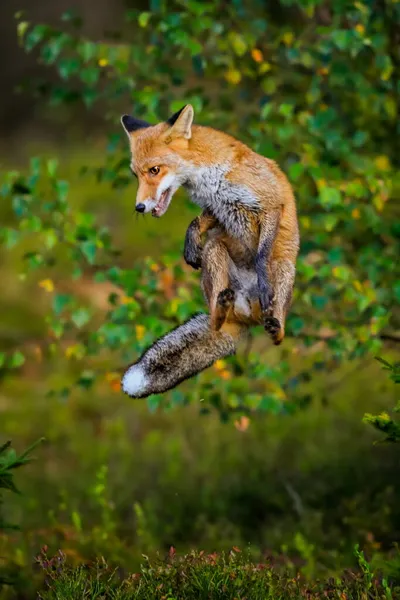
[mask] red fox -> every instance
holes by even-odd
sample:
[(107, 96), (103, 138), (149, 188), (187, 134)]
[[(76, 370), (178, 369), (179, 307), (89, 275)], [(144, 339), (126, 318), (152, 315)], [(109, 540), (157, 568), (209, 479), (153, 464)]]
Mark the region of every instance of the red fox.
[[(139, 181), (136, 202), (136, 211), (159, 217), (165, 214), (177, 189), (183, 185), (191, 199), (204, 210), (189, 226), (185, 237), (184, 257), (187, 263), (197, 269), (201, 267), (201, 284), (211, 315), (198, 315), (158, 340), (125, 372), (121, 387), (130, 396), (139, 398), (171, 389), (183, 380), (210, 366), (216, 360), (235, 353), (237, 342), (250, 326), (262, 323), (276, 345), (284, 339), (286, 315), (290, 306), (295, 277), (295, 265), (299, 249), (299, 232), (295, 199), (290, 183), (275, 162), (254, 152), (243, 143), (224, 133), (211, 128), (193, 124), (194, 112), (192, 105), (186, 105), (166, 121), (154, 126), (125, 114), (121, 120), (130, 142), (132, 171)], [(202, 237), (205, 233), (207, 238), (203, 247)]]

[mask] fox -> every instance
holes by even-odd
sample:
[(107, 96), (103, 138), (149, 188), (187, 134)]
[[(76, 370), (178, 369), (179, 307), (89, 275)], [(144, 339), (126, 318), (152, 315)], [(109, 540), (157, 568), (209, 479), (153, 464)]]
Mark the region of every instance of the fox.
[(131, 173), (139, 179), (135, 207), (137, 212), (160, 218), (167, 212), (175, 192), (182, 186), (191, 200), (202, 209), (201, 214), (192, 221), (186, 230), (183, 255), (186, 263), (195, 269), (201, 269), (201, 286), (210, 314), (198, 314), (157, 340), (141, 357), (126, 370), (121, 382), (123, 391), (133, 398), (141, 398), (168, 390), (212, 365), (217, 360), (235, 354), (239, 341), (243, 339), (251, 326), (262, 324), (276, 346), (281, 344), (285, 336), (285, 322), (292, 300), (300, 238), (295, 197), (291, 184), (276, 162), (257, 153), (231, 135), (210, 127), (194, 124), (194, 107), (188, 103), (165, 121), (155, 125), (128, 115), (121, 116), (122, 126), (129, 139)]

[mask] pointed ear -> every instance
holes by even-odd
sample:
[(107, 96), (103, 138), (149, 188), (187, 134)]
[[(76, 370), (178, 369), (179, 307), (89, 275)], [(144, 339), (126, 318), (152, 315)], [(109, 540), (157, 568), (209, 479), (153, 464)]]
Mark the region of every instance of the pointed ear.
[(170, 139), (182, 137), (186, 139), (191, 139), (191, 129), (193, 121), (194, 115), (194, 111), (192, 106), (189, 104), (186, 105), (167, 120), (167, 124), (170, 125), (170, 129), (167, 132), (167, 137), (172, 138)]
[(148, 122), (138, 119), (128, 115), (123, 115), (121, 118), (121, 123), (125, 131), (128, 135), (133, 132), (139, 129), (146, 128), (152, 126)]

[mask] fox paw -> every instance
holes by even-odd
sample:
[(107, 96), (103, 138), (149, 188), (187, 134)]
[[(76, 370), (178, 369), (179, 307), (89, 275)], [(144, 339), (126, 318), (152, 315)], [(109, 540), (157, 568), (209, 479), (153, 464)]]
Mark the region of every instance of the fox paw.
[(281, 325), (279, 320), (272, 316), (268, 315), (264, 317), (264, 327), (265, 329), (271, 337), (273, 341), (276, 345), (280, 344), (283, 338), (282, 329)]
[(184, 250), (184, 258), (186, 263), (193, 268), (197, 270), (201, 268), (202, 260), (202, 248), (196, 247), (198, 246), (187, 245)]
[(259, 299), (261, 310), (265, 313), (270, 312), (272, 309), (273, 304), (274, 300), (274, 295), (272, 289), (269, 287), (265, 287), (260, 294)]
[(233, 290), (229, 288), (226, 288), (220, 292), (218, 296), (217, 301), (219, 305), (227, 308), (233, 304), (235, 298), (235, 294)]

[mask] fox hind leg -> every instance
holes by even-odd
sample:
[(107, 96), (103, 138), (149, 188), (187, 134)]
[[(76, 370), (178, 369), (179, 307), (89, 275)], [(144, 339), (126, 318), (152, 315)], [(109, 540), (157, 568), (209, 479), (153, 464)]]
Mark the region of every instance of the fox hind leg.
[(213, 238), (206, 243), (203, 250), (202, 271), (202, 288), (210, 309), (211, 329), (218, 331), (226, 320), (227, 316), (233, 305), (234, 299), (234, 293), (230, 286), (229, 275), (231, 264), (231, 259), (224, 243), (217, 238)]
[(271, 308), (266, 314), (264, 318), (264, 327), (271, 337), (275, 345), (279, 345), (283, 341), (285, 334), (285, 322), (288, 311), (290, 307), (295, 278), (295, 265), (290, 261), (286, 259), (284, 260), (273, 260), (270, 267), (271, 273), (271, 279), (273, 291), (273, 300)]
[(225, 289), (218, 293), (216, 308), (215, 313), (215, 329), (218, 331), (222, 326), (227, 319), (228, 315), (234, 304), (235, 294), (233, 290), (229, 288), (225, 288)]

